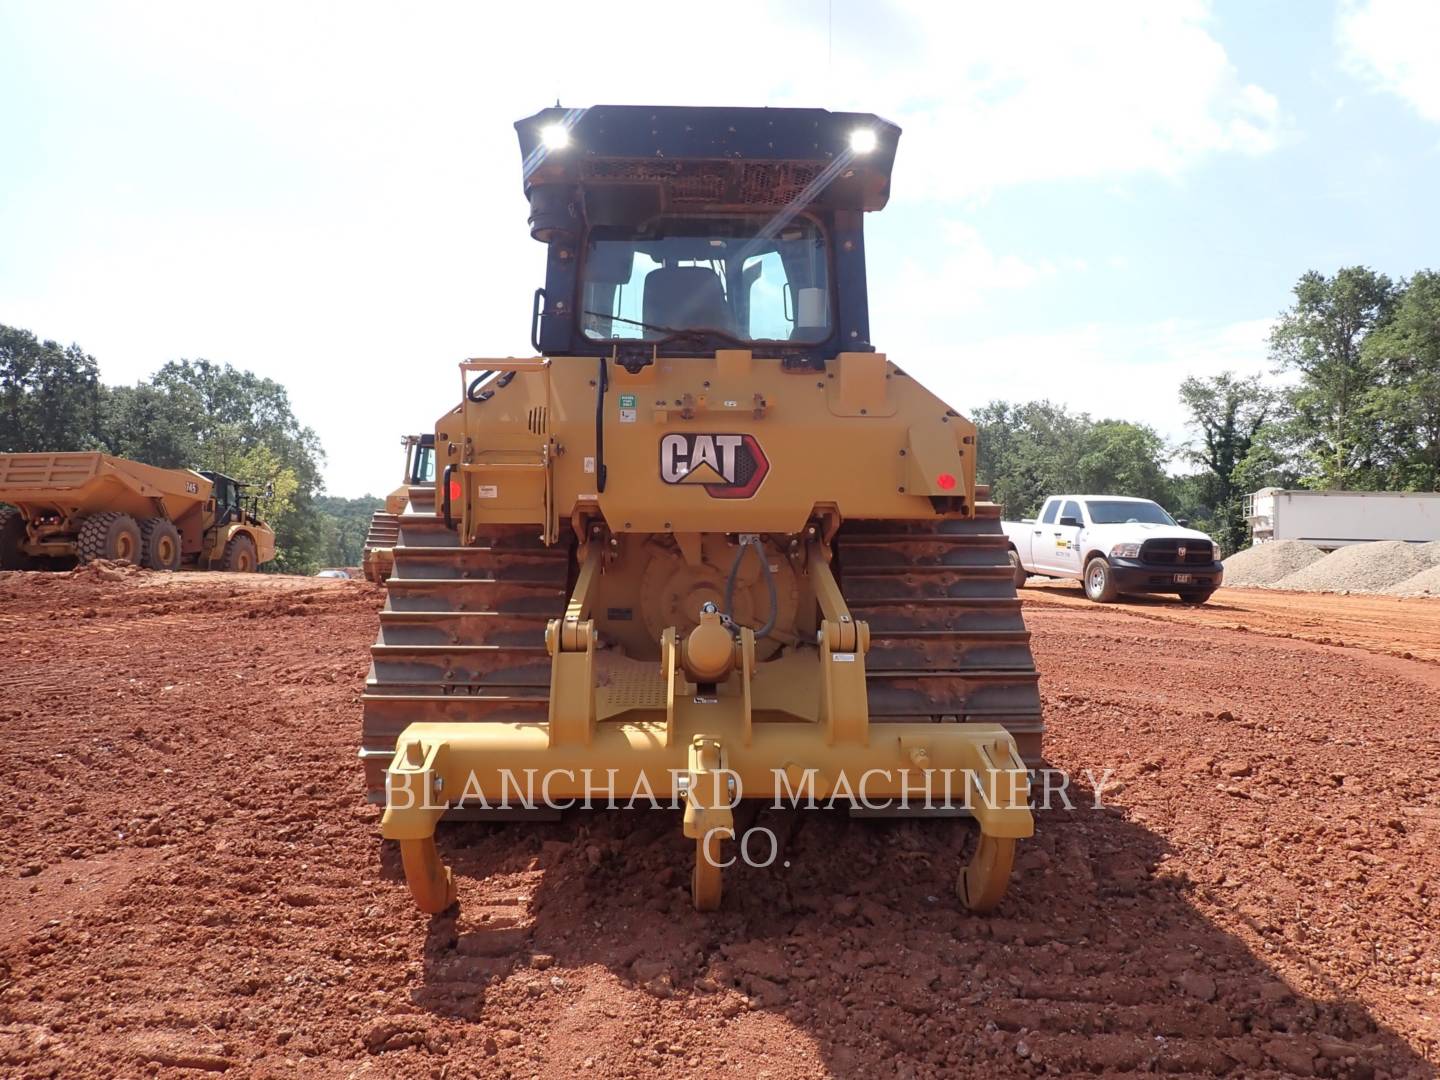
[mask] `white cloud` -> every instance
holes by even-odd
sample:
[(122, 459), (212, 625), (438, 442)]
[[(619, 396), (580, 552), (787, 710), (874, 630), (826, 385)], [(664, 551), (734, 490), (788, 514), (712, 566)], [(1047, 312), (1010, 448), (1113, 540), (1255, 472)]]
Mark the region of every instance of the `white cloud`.
[(962, 414), (995, 399), (1017, 402), (1045, 399), (1095, 417), (1126, 420), (1152, 425), (1173, 445), (1187, 439), (1187, 417), (1178, 397), (1179, 384), (1189, 376), (1205, 377), (1231, 371), (1245, 377), (1259, 374), (1268, 385), (1284, 381), (1272, 374), (1266, 348), (1271, 319), (1253, 319), (1215, 325), (1182, 319), (1140, 324), (1086, 324), (1052, 331), (1019, 333), (950, 344), (903, 324), (891, 325), (887, 319), (885, 336), (892, 358)]
[(1369, 0), (1365, 3), (1350, 2), (1343, 5), (1335, 28), (1345, 68), (1374, 87), (1400, 97), (1426, 120), (1440, 122), (1440, 18), (1440, 5), (1431, 0)]
[[(952, 314), (980, 310), (986, 294), (996, 290), (1023, 290), (1057, 273), (1056, 264), (1048, 259), (1030, 262), (1012, 254), (998, 254), (989, 247), (974, 226), (958, 221), (941, 221), (935, 229), (936, 241), (920, 249), (908, 244), (899, 255), (899, 265), (887, 265), (884, 273), (869, 274), (870, 310), (884, 313), (886, 325), (933, 323), (941, 310)], [(1067, 270), (1084, 268), (1080, 260), (1066, 260)]]
[(1276, 146), (1284, 127), (1278, 100), (1261, 86), (1243, 81), (1222, 45), (1208, 31), (1209, 7), (1201, 2), (1158, 4), (1137, 0), (1102, 5), (1067, 3), (934, 6), (922, 0), (903, 0), (906, 60), (873, 79), (864, 78), (869, 41), (856, 39), (846, 59), (847, 69), (863, 73), (854, 91), (855, 104), (890, 113), (907, 129), (897, 172), (897, 193), (976, 196), (1013, 184), (1151, 174), (1174, 176), (1216, 153), (1262, 154)]

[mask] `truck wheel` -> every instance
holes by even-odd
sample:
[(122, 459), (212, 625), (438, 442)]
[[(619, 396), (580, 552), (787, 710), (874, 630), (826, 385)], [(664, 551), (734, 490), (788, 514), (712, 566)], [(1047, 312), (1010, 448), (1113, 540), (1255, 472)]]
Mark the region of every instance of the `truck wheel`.
[(173, 571), (179, 569), (181, 562), (181, 541), (179, 533), (174, 524), (165, 518), (151, 517), (141, 521), (141, 547), (143, 566), (156, 570)]
[(1010, 549), (1008, 553), (1009, 561), (1012, 568), (1014, 579), (1014, 584), (1017, 590), (1023, 587), (1028, 579), (1029, 575), (1025, 570), (1019, 558), (1018, 554), (1014, 549)]
[(1180, 590), (1178, 594), (1182, 602), (1194, 604), (1203, 604), (1209, 600), (1213, 594), (1214, 590), (1202, 588), (1200, 589), (1192, 589)]
[(114, 561), (127, 561), (138, 565), (141, 561), (141, 533), (139, 525), (130, 515), (117, 512), (106, 512), (90, 516), (82, 523), (77, 540), (77, 555), (80, 563), (87, 563), (101, 558)]
[(1085, 569), (1084, 588), (1087, 596), (1094, 602), (1107, 603), (1115, 601), (1119, 595), (1119, 591), (1115, 584), (1113, 574), (1107, 560), (1103, 557), (1097, 556), (1088, 563)]
[(226, 545), (221, 562), (221, 570), (235, 572), (255, 572), (257, 565), (257, 556), (253, 541), (248, 536), (241, 535), (233, 537)]
[(34, 561), (20, 549), (26, 538), (26, 523), (17, 510), (4, 508), (0, 513), (0, 570), (24, 570), (33, 568)]

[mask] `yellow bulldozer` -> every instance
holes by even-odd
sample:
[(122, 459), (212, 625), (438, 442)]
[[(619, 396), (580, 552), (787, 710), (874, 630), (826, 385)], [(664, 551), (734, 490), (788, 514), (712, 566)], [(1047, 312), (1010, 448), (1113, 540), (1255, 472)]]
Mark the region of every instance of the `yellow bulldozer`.
[(405, 436), (401, 442), (406, 452), (406, 462), (402, 485), (387, 495), (384, 509), (376, 511), (372, 516), (362, 550), (362, 570), (366, 579), (382, 584), (390, 575), (393, 567), (393, 548), (398, 540), (400, 517), (407, 513), (433, 513), (435, 504), (434, 433)]
[(411, 892), (422, 910), (440, 912), (457, 900), (456, 884), (435, 843), (436, 824), (447, 815), (544, 807), (642, 794), (683, 809), (683, 833), (696, 844), (691, 887), (698, 910), (718, 907), (740, 799), (975, 818), (977, 842), (956, 883), (963, 904), (988, 911), (1007, 889), (1016, 841), (1033, 834), (1027, 767), (1039, 763), (1043, 729), (1036, 673), (996, 507), (976, 479), (977, 428), (871, 343), (862, 220), (886, 204), (900, 129), (876, 116), (807, 109), (627, 107), (548, 109), (517, 123), (531, 235), (546, 246), (545, 278), (532, 307), (532, 357), (462, 361), (459, 402), (436, 422), (436, 505), (402, 512), (364, 702), (361, 755), (371, 799), (384, 805), (382, 836), (397, 842)]
[(276, 556), (275, 533), (259, 516), (259, 495), (247, 493), (247, 485), (221, 473), (161, 468), (97, 452), (0, 454), (0, 502), (11, 505), (0, 510), (0, 569), (52, 569), (100, 559), (126, 561), (152, 569), (173, 571), (185, 566), (250, 573)]

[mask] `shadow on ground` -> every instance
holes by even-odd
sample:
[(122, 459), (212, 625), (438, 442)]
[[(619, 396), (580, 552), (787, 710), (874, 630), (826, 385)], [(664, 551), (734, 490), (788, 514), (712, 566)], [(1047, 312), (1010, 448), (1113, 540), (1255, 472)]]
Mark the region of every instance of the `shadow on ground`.
[[(975, 831), (968, 821), (854, 820), (842, 812), (762, 809), (753, 818), (780, 842), (774, 866), (727, 870), (724, 909), (707, 917), (691, 911), (687, 887), (692, 849), (672, 811), (574, 812), (561, 823), (539, 826), (448, 824), (441, 827), (441, 850), (461, 881), (462, 913), (448, 912), (431, 920), (416, 1003), (441, 1015), (481, 1017), (516, 986), (564, 975), (581, 982), (599, 965), (627, 989), (598, 996), (639, 998), (662, 1028), (669, 1017), (708, 1067), (728, 1045), (730, 1069), (746, 1059), (734, 1046), (735, 1025), (757, 1011), (782, 1015), (819, 1064), (810, 1071), (848, 1078), (1154, 1072), (1212, 1075), (1435, 1076), (1434, 1069), (1339, 986), (1314, 997), (1295, 992), (1263, 958), (1205, 916), (1192, 901), (1195, 886), (1168, 862), (1166, 841), (1112, 809), (1042, 813), (1036, 839), (1024, 844), (1011, 891), (997, 914), (980, 918), (960, 911), (952, 887)], [(666, 1061), (664, 1034), (652, 1046), (592, 1044), (592, 1065), (645, 1070)], [(525, 902), (531, 921), (485, 923), (472, 896), (514, 890), (523, 879), (534, 883)], [(566, 1023), (603, 1026), (613, 1007), (587, 1021), (583, 1007), (570, 1005)]]

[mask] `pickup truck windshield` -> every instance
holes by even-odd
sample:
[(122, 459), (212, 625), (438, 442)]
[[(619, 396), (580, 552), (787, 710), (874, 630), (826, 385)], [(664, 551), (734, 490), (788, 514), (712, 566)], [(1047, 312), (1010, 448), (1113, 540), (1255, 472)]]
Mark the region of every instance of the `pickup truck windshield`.
[(1176, 523), (1166, 511), (1157, 504), (1149, 501), (1096, 500), (1086, 500), (1086, 504), (1092, 524), (1147, 523), (1175, 526)]
[(660, 341), (682, 331), (710, 331), (735, 341), (820, 342), (831, 336), (830, 297), (824, 231), (814, 222), (801, 216), (779, 226), (769, 217), (742, 215), (719, 217), (663, 217), (638, 225), (597, 225), (589, 231), (582, 271), (583, 333), (592, 340), (633, 339)]

